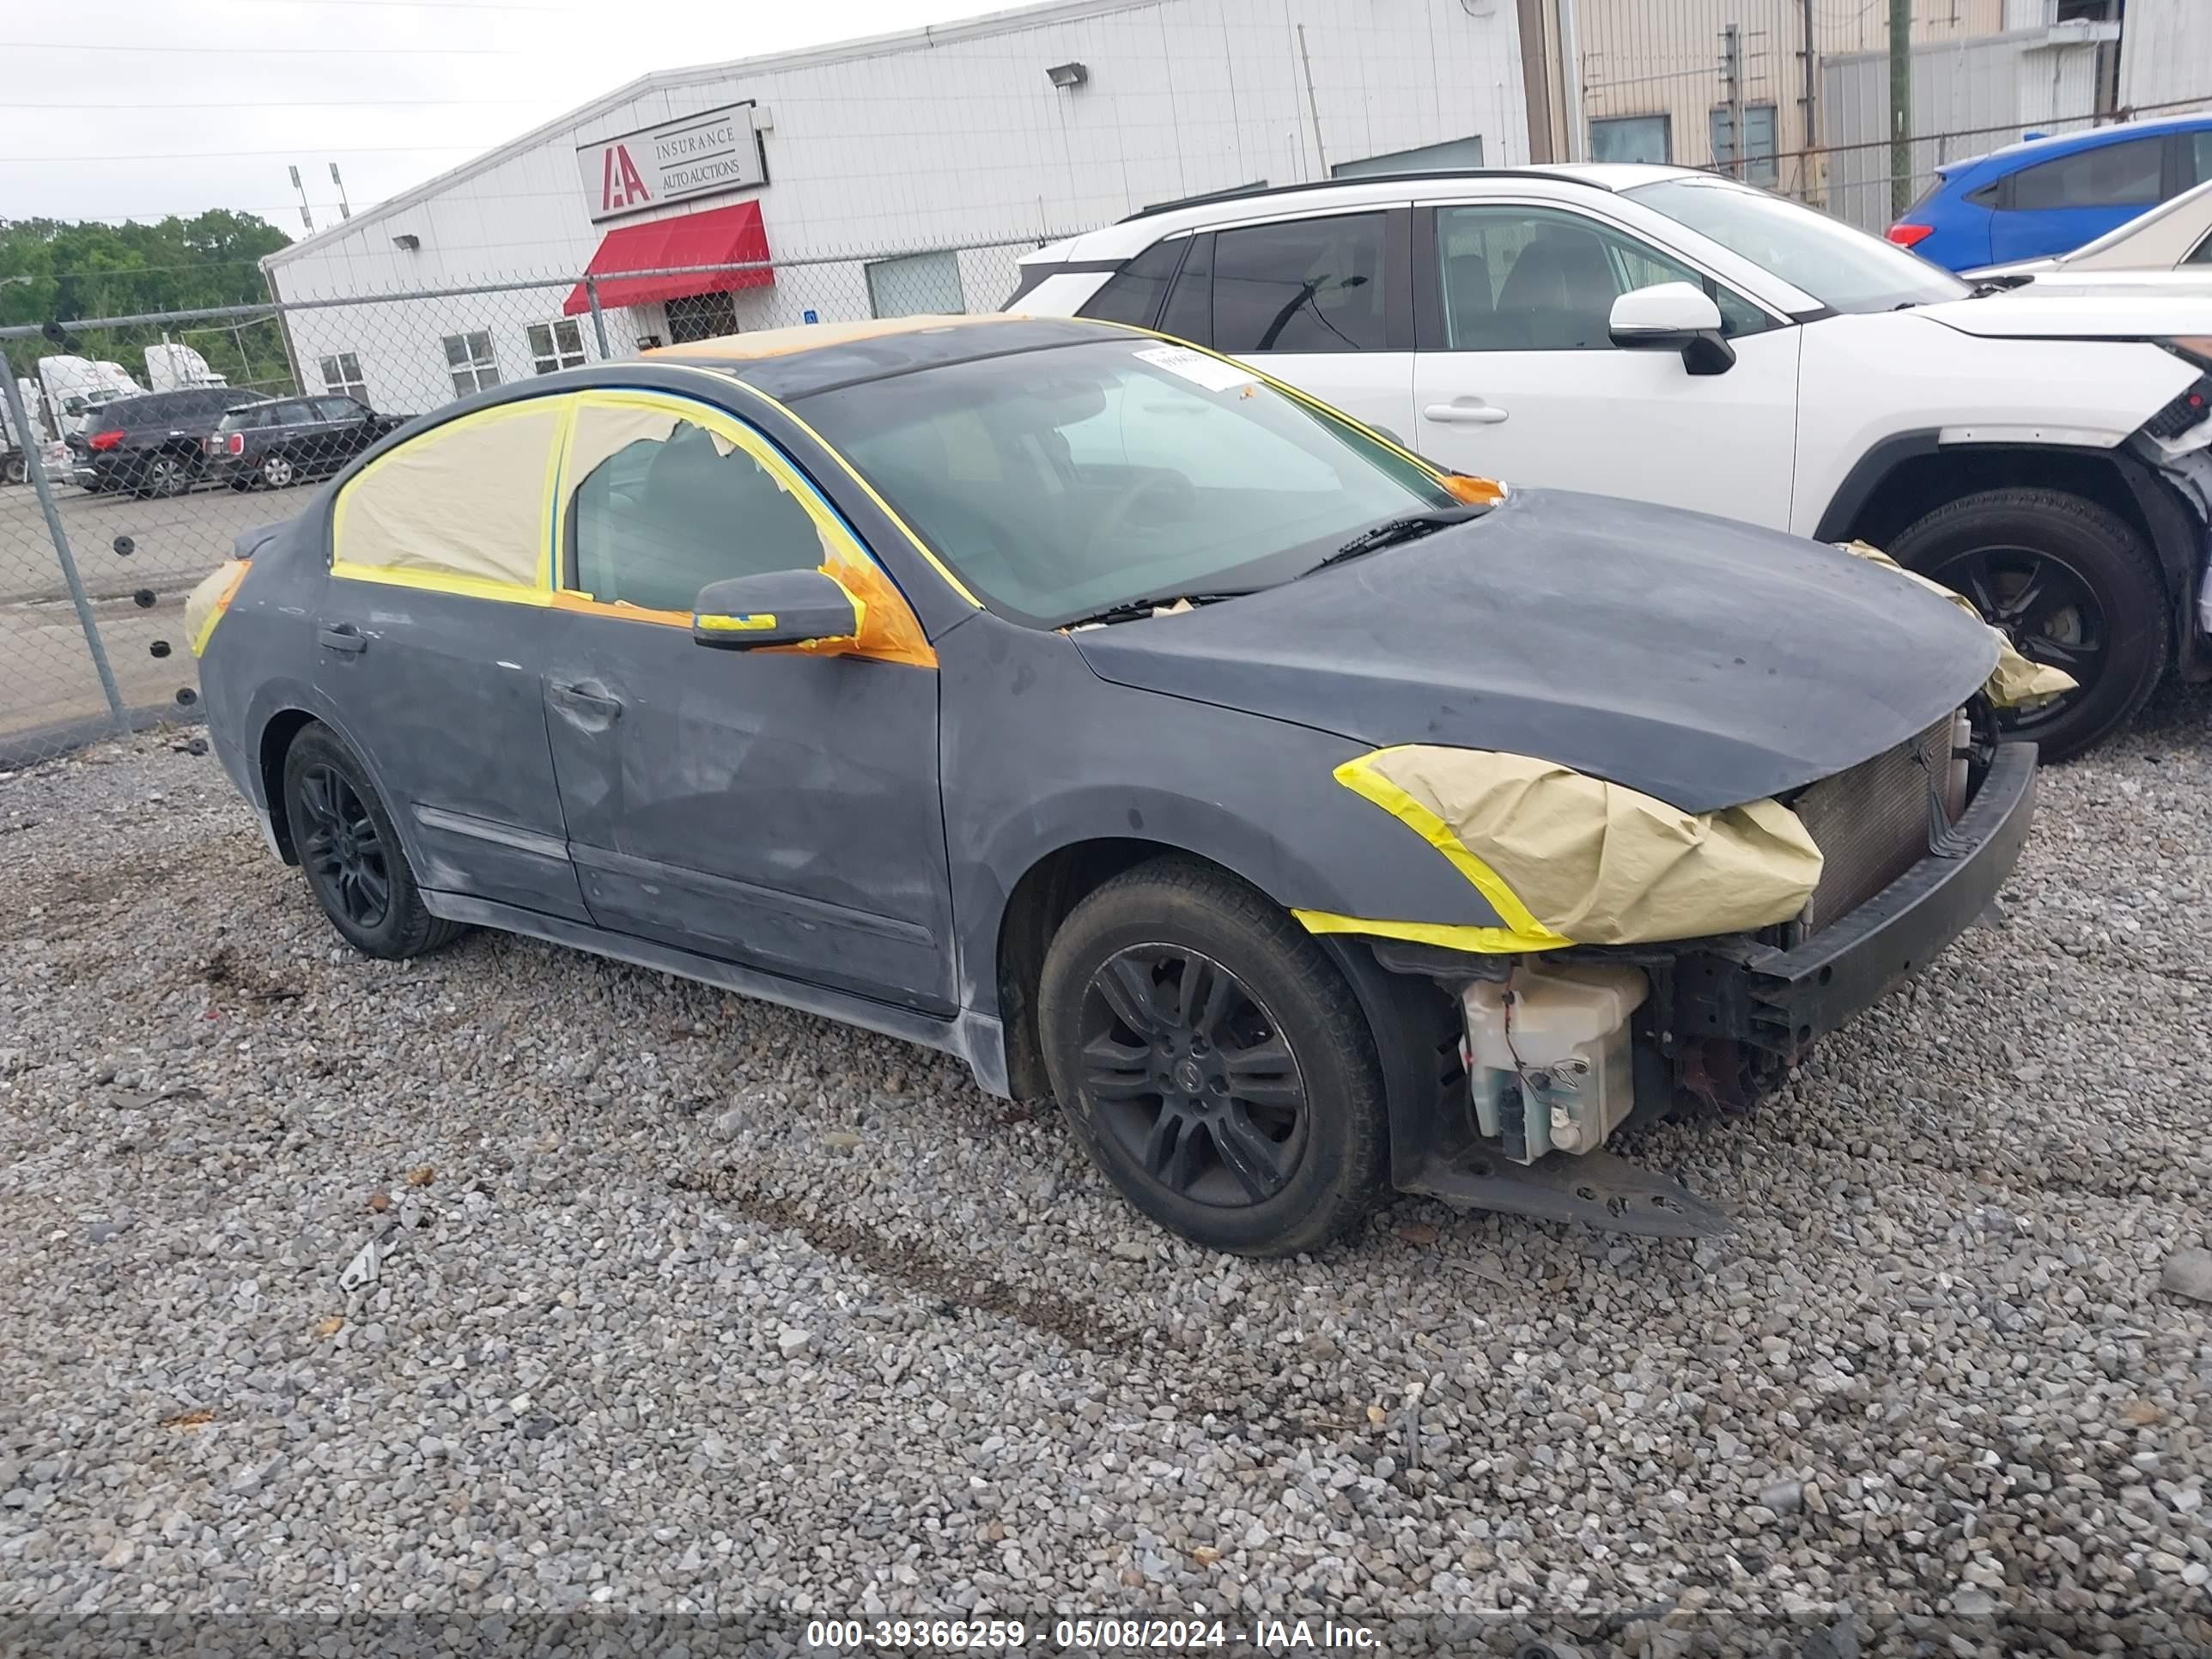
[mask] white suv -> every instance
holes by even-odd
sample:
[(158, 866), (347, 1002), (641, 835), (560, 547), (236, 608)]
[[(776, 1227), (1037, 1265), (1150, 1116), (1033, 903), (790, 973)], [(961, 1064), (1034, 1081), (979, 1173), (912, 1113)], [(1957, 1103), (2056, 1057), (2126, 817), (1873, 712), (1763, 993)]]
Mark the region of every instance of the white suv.
[(1989, 292), (1814, 211), (1729, 179), (1678, 167), (1598, 165), (1419, 176), (1238, 192), (1158, 210), (1030, 253), (1008, 310), (1133, 322), (1246, 359), (1452, 467), (1528, 484), (1581, 489), (1696, 508), (1830, 540), (1863, 538), (1973, 599), (2028, 656), (2072, 672), (2081, 690), (2015, 720), (2051, 758), (2079, 752), (2128, 719), (2168, 669), (2212, 678), (2212, 597), (2205, 582), (2212, 483), (2212, 296), (2195, 293)]

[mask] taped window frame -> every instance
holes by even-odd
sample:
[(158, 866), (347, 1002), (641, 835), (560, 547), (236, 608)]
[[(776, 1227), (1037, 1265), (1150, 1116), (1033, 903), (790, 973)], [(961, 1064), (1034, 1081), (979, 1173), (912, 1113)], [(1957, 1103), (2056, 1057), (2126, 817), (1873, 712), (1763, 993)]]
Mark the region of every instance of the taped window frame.
[(356, 494), (374, 477), (402, 458), (415, 459), (422, 452), (420, 447), (449, 441), (458, 434), (519, 418), (539, 418), (550, 410), (556, 417), (540, 480), (538, 544), (544, 550), (555, 526), (556, 488), (559, 466), (567, 449), (574, 416), (574, 395), (527, 398), (458, 416), (404, 441), (369, 463), (339, 489), (332, 503), (329, 564), (331, 577), (541, 607), (551, 602), (547, 554), (540, 551), (532, 583), (507, 582), (452, 571), (377, 565), (347, 560), (343, 556), (349, 514)]
[(920, 623), (891, 576), (849, 523), (799, 467), (769, 438), (736, 413), (684, 392), (650, 388), (608, 386), (581, 389), (564, 397), (568, 407), (549, 479), (548, 527), (539, 576), (552, 605), (565, 611), (644, 624), (693, 629), (693, 612), (658, 610), (599, 600), (586, 591), (564, 586), (562, 559), (574, 497), (584, 478), (570, 478), (579, 419), (592, 408), (642, 410), (693, 423), (743, 452), (800, 504), (824, 542), (824, 558), (817, 568), (847, 590), (860, 618), (874, 616), (903, 642), (887, 649), (857, 638), (761, 648), (763, 653), (851, 655), (933, 668), (938, 664)]
[[(922, 538), (861, 472), (808, 422), (787, 404), (729, 371), (716, 369), (702, 371), (714, 374), (765, 404), (837, 464), (879, 513), (902, 535), (915, 554), (960, 599), (974, 610), (985, 610), (982, 601)], [(886, 580), (896, 582), (885, 569)]]

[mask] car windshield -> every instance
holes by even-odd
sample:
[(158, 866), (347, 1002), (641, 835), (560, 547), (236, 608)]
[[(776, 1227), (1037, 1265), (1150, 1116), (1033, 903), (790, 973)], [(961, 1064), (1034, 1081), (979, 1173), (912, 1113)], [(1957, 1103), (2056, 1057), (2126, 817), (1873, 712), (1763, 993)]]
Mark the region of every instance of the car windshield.
[(1387, 520), (1457, 504), (1435, 476), (1334, 417), (1269, 387), (1231, 363), (1146, 337), (1117, 335), (1094, 342), (945, 365), (800, 398), (800, 410), (994, 610), (1032, 625), (1058, 626), (1136, 599), (1249, 591), (1297, 577), (1353, 534)]
[(1972, 292), (1969, 286), (1921, 258), (1813, 210), (1750, 188), (1715, 179), (1671, 178), (1626, 191), (1632, 198), (1694, 229), (1840, 313), (1869, 313), (1963, 298)]

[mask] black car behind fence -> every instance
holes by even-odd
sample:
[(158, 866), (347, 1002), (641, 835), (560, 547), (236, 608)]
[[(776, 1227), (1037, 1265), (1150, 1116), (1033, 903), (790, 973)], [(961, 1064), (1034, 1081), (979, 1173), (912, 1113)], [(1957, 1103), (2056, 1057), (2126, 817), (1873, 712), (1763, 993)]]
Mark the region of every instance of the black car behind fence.
[(349, 396), (279, 398), (230, 409), (204, 443), (206, 475), (240, 490), (257, 486), (281, 489), (302, 480), (328, 476), (410, 417), (380, 413)]
[(86, 431), (70, 439), (78, 482), (91, 489), (167, 497), (182, 493), (204, 477), (206, 442), (228, 413), (241, 405), (261, 402), (264, 394), (248, 388), (206, 386), (121, 398), (105, 405)]

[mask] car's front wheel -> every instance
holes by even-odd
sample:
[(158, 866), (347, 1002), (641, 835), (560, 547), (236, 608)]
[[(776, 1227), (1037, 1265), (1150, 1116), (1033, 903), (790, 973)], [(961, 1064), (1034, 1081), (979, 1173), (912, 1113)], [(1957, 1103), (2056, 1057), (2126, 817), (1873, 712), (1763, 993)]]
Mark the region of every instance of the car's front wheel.
[(317, 722), (303, 726), (287, 753), (283, 775), (287, 826), (312, 892), (341, 935), (364, 954), (389, 959), (408, 958), (441, 948), (459, 933), (459, 925), (428, 913), (389, 814), (356, 756), (330, 728)]
[(1093, 1161), (1134, 1205), (1162, 1224), (1209, 1249), (1266, 1257), (1317, 1249), (1355, 1224), (1382, 1193), (1387, 1169), (1387, 1108), (1372, 1037), (1349, 986), (1311, 938), (1266, 896), (1212, 867), (1172, 857), (1145, 864), (1104, 884), (1073, 908), (1048, 946), (1037, 999), (1040, 1033), (1053, 1088)]
[(2007, 714), (2003, 722), (2010, 736), (2037, 742), (2045, 760), (2069, 759), (2100, 741), (2131, 719), (2156, 687), (2171, 651), (2168, 599), (2148, 548), (2124, 521), (2104, 507), (2063, 491), (2014, 486), (1980, 492), (1947, 504), (1911, 525), (1887, 550), (1900, 563), (1966, 596), (2031, 659), (2062, 669), (2075, 678), (2080, 689), (2043, 706)]

